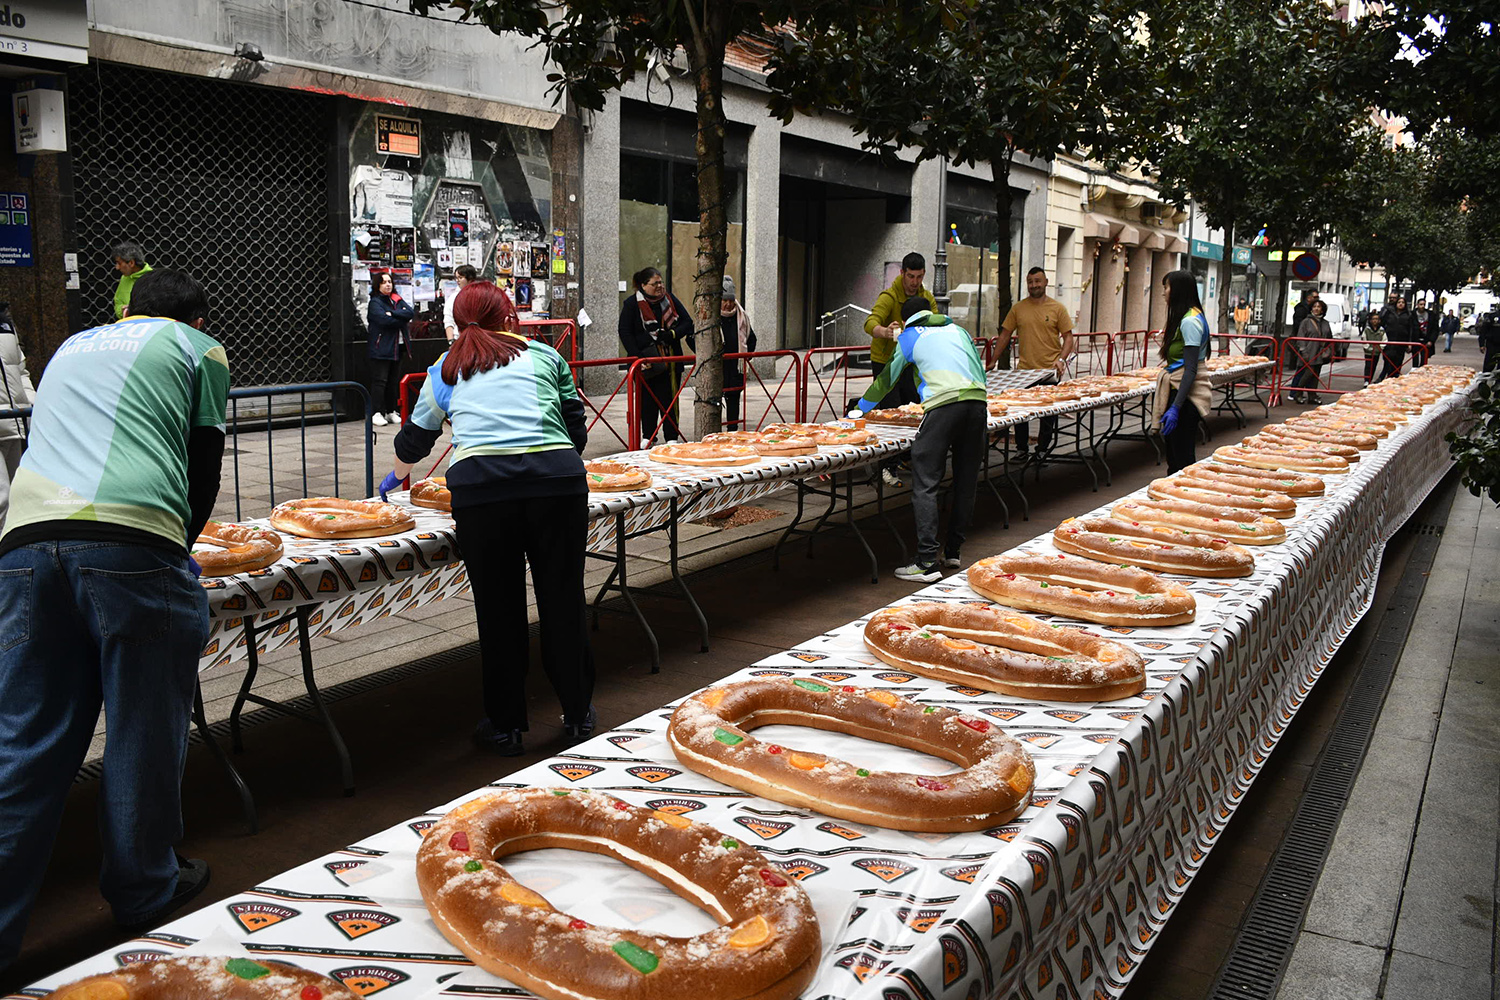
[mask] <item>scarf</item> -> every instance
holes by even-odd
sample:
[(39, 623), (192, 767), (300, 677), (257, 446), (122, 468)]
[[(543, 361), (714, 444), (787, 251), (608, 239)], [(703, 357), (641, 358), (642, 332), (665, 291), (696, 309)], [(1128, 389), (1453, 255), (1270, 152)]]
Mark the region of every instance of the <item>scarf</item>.
[(636, 300), (645, 332), (658, 344), (658, 352), (661, 357), (675, 354), (676, 350), (663, 343), (659, 336), (660, 331), (665, 330), (669, 332), (675, 329), (678, 313), (670, 293), (664, 294), (661, 300), (662, 310), (659, 319), (655, 314), (651, 300), (641, 291), (637, 291)]

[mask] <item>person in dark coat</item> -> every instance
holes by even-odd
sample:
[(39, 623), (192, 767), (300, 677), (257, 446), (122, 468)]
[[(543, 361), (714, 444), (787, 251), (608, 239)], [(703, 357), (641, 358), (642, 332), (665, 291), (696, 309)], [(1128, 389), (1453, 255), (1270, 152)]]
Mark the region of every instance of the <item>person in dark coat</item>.
[[(679, 299), (668, 290), (661, 272), (653, 267), (646, 267), (632, 275), (635, 294), (625, 300), (618, 322), (618, 334), (626, 355), (635, 358), (668, 357), (692, 353), (695, 349), (693, 316)], [(668, 443), (684, 439), (679, 424), (678, 393), (684, 364), (660, 362), (641, 366), (638, 389), (638, 426), (634, 430), (642, 450), (652, 447), (658, 426)]]
[(397, 397), (400, 379), (399, 370), (401, 358), (410, 350), (409, 323), (414, 314), (413, 307), (395, 291), (393, 277), (389, 271), (375, 276), (367, 313), (371, 400), (374, 410), (373, 423), (378, 426), (402, 422), (397, 406)]
[(1378, 381), (1399, 375), (1405, 359), (1408, 344), (1416, 339), (1417, 332), (1415, 316), (1409, 308), (1405, 296), (1398, 296), (1393, 305), (1387, 305), (1381, 312), (1382, 324), (1386, 333), (1386, 343), (1382, 351), (1384, 362)]
[(1333, 358), (1333, 345), (1328, 340), (1332, 337), (1331, 326), (1326, 319), (1326, 304), (1316, 300), (1309, 315), (1298, 328), (1297, 337), (1301, 342), (1294, 342), (1299, 368), (1291, 385), (1290, 400), (1295, 403), (1313, 403), (1317, 401), (1312, 390), (1318, 386), (1320, 368)]
[(740, 360), (727, 357), (732, 353), (757, 351), (757, 337), (739, 300), (733, 278), (726, 274), (723, 279), (720, 320), (724, 346), (723, 379), (725, 419), (724, 426), (727, 430), (740, 430), (740, 412), (745, 382)]

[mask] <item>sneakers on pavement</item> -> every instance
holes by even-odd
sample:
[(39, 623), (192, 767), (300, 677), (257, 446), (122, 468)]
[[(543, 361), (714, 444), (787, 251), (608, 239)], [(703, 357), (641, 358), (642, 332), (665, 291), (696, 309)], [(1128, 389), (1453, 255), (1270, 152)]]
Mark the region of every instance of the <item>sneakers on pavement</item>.
[(905, 483), (891, 468), (884, 468), (881, 473), (884, 484), (889, 487), (896, 488), (904, 487)]
[(371, 421), (374, 426), (380, 427), (387, 426), (389, 422), (384, 414), (377, 411), (371, 416)]
[(895, 573), (896, 578), (907, 581), (930, 583), (937, 582), (942, 578), (942, 574), (936, 564), (923, 565), (915, 563), (898, 568)]
[(179, 872), (173, 894), (168, 901), (147, 914), (128, 921), (116, 921), (120, 926), (130, 931), (151, 929), (160, 924), (166, 917), (198, 896), (206, 887), (209, 881), (210, 869), (208, 863), (199, 859), (189, 859), (178, 855)]
[(525, 752), (521, 730), (497, 730), (491, 720), (485, 718), (477, 724), (472, 734), (472, 740), (479, 748), (501, 756), (518, 756)]
[(939, 562), (940, 567), (946, 569), (958, 569), (961, 565), (961, 558), (956, 554), (951, 554), (942, 556)]
[(580, 722), (571, 723), (564, 719), (564, 732), (566, 741), (570, 743), (579, 743), (591, 738), (594, 733), (597, 723), (597, 712), (595, 706), (591, 704), (584, 719)]
[(387, 414), (387, 418), (392, 425), (400, 425), (404, 422), (399, 412), (400, 411), (391, 411)]

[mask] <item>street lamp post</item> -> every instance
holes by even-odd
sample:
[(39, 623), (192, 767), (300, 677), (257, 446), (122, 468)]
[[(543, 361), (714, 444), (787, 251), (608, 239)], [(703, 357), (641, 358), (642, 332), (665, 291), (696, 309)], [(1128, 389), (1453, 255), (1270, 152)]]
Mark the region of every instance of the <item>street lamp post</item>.
[(948, 264), (946, 248), (948, 228), (946, 214), (946, 177), (948, 169), (948, 159), (942, 158), (941, 164), (938, 193), (938, 240), (933, 269), (933, 293), (939, 312), (946, 315), (949, 310)]

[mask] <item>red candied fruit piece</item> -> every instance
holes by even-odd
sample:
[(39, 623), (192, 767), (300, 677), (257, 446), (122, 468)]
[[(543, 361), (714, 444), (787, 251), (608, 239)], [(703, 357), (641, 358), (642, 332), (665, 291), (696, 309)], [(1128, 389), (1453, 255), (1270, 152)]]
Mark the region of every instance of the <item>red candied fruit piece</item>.
[(568, 925), (570, 929), (578, 930), (585, 929), (589, 926), (585, 921), (575, 917), (570, 920)]
[(760, 869), (759, 875), (763, 882), (769, 886), (774, 887), (785, 887), (789, 885), (788, 879), (768, 869)]
[(771, 744), (767, 746), (767, 751), (772, 754), (779, 754), (783, 752), (783, 747), (776, 744)]
[(615, 801), (613, 804), (617, 810), (626, 811), (629, 809), (628, 804), (622, 801)]
[(978, 732), (987, 732), (990, 727), (988, 721), (977, 719), (970, 719), (961, 717), (957, 720), (962, 724)]
[(931, 778), (925, 777), (917, 777), (916, 782), (919, 786), (929, 790), (938, 791), (946, 790), (948, 785)]
[(1131, 522), (1133, 526), (1139, 526), (1139, 522), (1131, 521), (1133, 522)]
[(451, 836), (449, 842), (449, 848), (456, 851), (467, 852), (471, 849), (466, 832), (458, 831)]
[(1107, 597), (1108, 596), (1112, 597), (1117, 596), (1114, 592), (1110, 591), (1106, 591), (1105, 593)]
[(901, 631), (910, 630), (912, 626), (898, 623), (890, 623), (888, 626), (889, 629), (895, 631)]
[(1058, 557), (1057, 558), (1061, 559), (1065, 558), (1065, 554), (1060, 554), (1056, 556)]
[(842, 691), (849, 693), (854, 693), (857, 689), (853, 686), (846, 685), (842, 687)]
[(1017, 579), (1016, 574), (1011, 573), (1009, 574), (1004, 574), (1004, 577), (1009, 580), (1013, 580)]
[(309, 984), (302, 989), (300, 993), (300, 1000), (322, 1000), (323, 995), (321, 991), (317, 986)]

